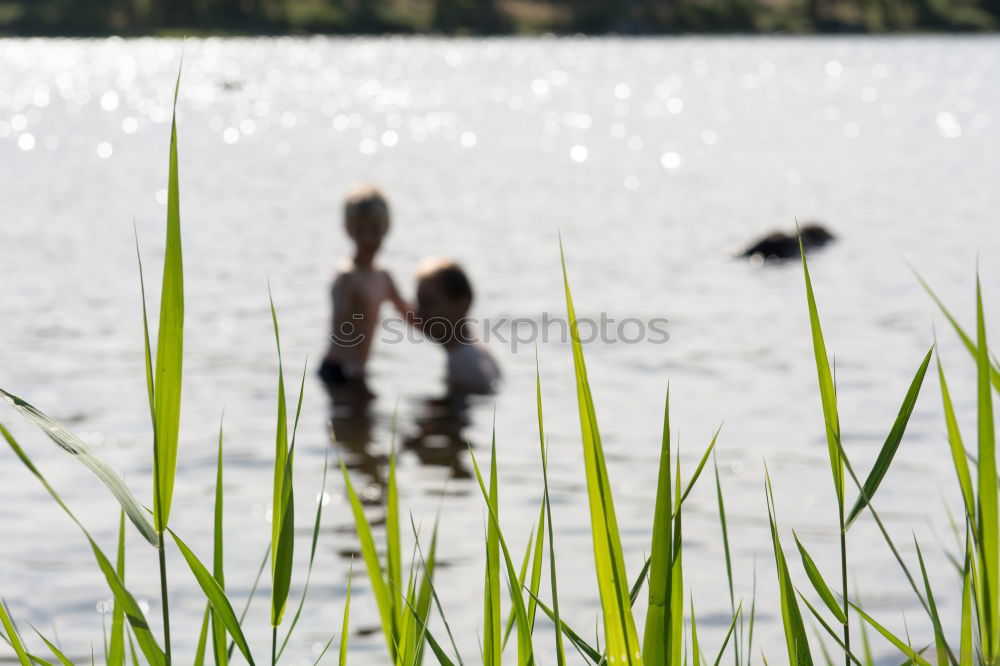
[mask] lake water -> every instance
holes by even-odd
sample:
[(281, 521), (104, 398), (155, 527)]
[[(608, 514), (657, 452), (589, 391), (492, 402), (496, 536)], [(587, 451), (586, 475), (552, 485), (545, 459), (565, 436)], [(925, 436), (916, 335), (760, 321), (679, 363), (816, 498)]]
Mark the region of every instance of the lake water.
[[(686, 478), (720, 422), (718, 465), (727, 503), (737, 596), (750, 599), (756, 561), (759, 647), (777, 664), (784, 651), (764, 499), (764, 463), (770, 469), (786, 551), (794, 528), (832, 581), (838, 565), (836, 518), (800, 268), (732, 261), (731, 250), (763, 231), (823, 219), (840, 239), (812, 259), (813, 280), (837, 371), (845, 443), (857, 466), (868, 470), (936, 327), (960, 415), (971, 438), (975, 415), (973, 367), (903, 260), (918, 268), (967, 325), (971, 322), (977, 255), (993, 332), (1000, 324), (1000, 187), (1000, 40), (994, 37), (833, 38), (505, 39), (501, 40), (353, 39), (190, 40), (186, 43), (178, 113), (187, 310), (182, 438), (172, 524), (207, 562), (210, 558), (215, 441), (225, 407), (227, 585), (242, 606), (268, 540), (277, 365), (268, 312), (268, 280), (278, 309), (291, 393), (303, 362), (310, 358), (296, 464), (302, 565), (329, 442), (327, 397), (312, 373), (326, 346), (329, 275), (349, 249), (339, 218), (342, 196), (355, 181), (378, 182), (390, 196), (394, 221), (381, 258), (410, 298), (415, 269), (426, 255), (452, 256), (466, 266), (478, 292), (473, 315), (499, 324), (488, 342), (506, 374), (503, 392), (473, 409), (463, 435), (485, 459), (495, 419), (503, 525), (514, 552), (521, 553), (541, 497), (531, 330), (564, 314), (557, 234), (561, 232), (579, 316), (669, 320), (667, 342), (599, 340), (585, 346), (630, 577), (636, 576), (650, 540), (664, 393), (668, 384)], [(155, 301), (162, 254), (170, 101), (182, 49), (178, 40), (2, 40), (0, 59), (0, 384), (70, 425), (126, 477), (140, 498), (150, 497), (150, 444), (133, 221), (139, 236), (151, 298)], [(101, 644), (101, 602), (109, 596), (82, 536), (10, 452), (0, 453), (0, 589), (18, 619), (57, 631), (69, 654), (82, 659)], [(462, 448), (425, 447), (400, 453), (401, 505), (427, 536), (435, 516), (441, 515), (438, 590), (465, 660), (476, 662), (481, 631), (484, 509)], [(563, 617), (589, 637), (599, 612), (570, 353), (556, 322), (537, 346), (551, 449), (550, 475)], [(911, 527), (924, 545), (947, 627), (958, 626), (957, 587), (941, 546), (954, 549), (943, 507), (960, 508), (945, 438), (936, 377), (929, 375), (896, 462), (876, 501), (909, 562)], [(424, 402), (441, 392), (444, 354), (428, 342), (377, 340), (370, 372), (377, 398), (370, 418), (341, 439), (371, 440), (349, 455), (356, 483), (376, 498), (395, 411), (403, 440), (429, 431)], [(315, 649), (339, 629), (350, 559), (358, 546), (339, 473), (332, 467), (309, 603), (286, 663), (310, 663)], [(714, 654), (728, 621), (729, 600), (710, 470), (685, 505), (685, 570), (707, 654)], [(876, 617), (925, 641), (929, 625), (868, 518), (850, 530), (851, 581)], [(117, 525), (115, 505), (98, 481), (5, 407), (0, 417), (109, 552)], [(194, 649), (203, 601), (182, 560), (170, 557), (174, 647), (182, 663)], [(351, 663), (386, 663), (377, 613), (360, 561), (355, 563)], [(155, 553), (131, 533), (128, 580), (159, 627)], [(269, 639), (265, 582), (248, 620), (251, 641), (263, 656)], [(538, 649), (545, 664), (551, 660), (550, 625), (540, 621)], [(807, 586), (797, 562), (792, 577)]]

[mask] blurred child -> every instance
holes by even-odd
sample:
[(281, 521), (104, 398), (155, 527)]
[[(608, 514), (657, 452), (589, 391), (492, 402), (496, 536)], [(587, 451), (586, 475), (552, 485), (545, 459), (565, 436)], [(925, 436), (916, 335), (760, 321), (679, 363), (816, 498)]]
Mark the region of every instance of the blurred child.
[(344, 206), (344, 222), (346, 232), (355, 245), (354, 257), (340, 267), (333, 280), (332, 291), (333, 310), (329, 349), (319, 371), (319, 376), (330, 388), (356, 383), (364, 387), (365, 366), (369, 356), (381, 305), (388, 299), (408, 322), (413, 319), (411, 308), (401, 297), (390, 275), (375, 263), (375, 257), (389, 228), (390, 218), (388, 204), (383, 194), (375, 187), (366, 185), (355, 189), (347, 196)]
[(473, 298), (472, 287), (463, 269), (453, 262), (445, 260), (432, 260), (418, 273), (417, 298), (417, 322), (424, 335), (443, 346), (447, 354), (447, 385), (450, 394), (457, 395), (494, 393), (498, 387), (500, 372), (498, 365), (487, 349), (476, 337), (468, 317)]

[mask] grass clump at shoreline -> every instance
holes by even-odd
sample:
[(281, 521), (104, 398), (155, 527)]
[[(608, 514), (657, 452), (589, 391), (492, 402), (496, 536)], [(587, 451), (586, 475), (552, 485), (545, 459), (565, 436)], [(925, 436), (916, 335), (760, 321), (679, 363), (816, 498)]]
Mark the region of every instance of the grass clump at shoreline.
[[(795, 549), (785, 551), (769, 474), (763, 481), (774, 566), (785, 654), (761, 655), (757, 662), (873, 664), (869, 636), (878, 634), (909, 663), (930, 666), (1000, 665), (1000, 526), (993, 391), (1000, 392), (1000, 368), (988, 348), (981, 288), (977, 280), (975, 333), (969, 335), (922, 280), (975, 361), (977, 409), (974, 452), (967, 451), (936, 346), (922, 357), (874, 464), (863, 479), (851, 463), (839, 420), (837, 387), (821, 325), (820, 311), (803, 253), (803, 276), (825, 435), (838, 511), (840, 570), (834, 578), (818, 569), (806, 543), (794, 534)], [(495, 437), (488, 466), (471, 456), (486, 513), (481, 654), (461, 655), (435, 587), (435, 563), (439, 558), (436, 524), (428, 539), (409, 518), (415, 542), (408, 571), (404, 569), (403, 528), (397, 490), (395, 445), (389, 459), (384, 547), (379, 547), (345, 467), (341, 466), (365, 569), (376, 602), (389, 661), (397, 666), (415, 666), (432, 659), (441, 664), (537, 664), (534, 630), (542, 614), (552, 625), (556, 664), (562, 666), (573, 651), (588, 664), (699, 666), (732, 660), (738, 666), (755, 662), (756, 579), (751, 599), (736, 598), (723, 490), (716, 468), (714, 476), (730, 606), (728, 626), (720, 645), (707, 646), (698, 638), (695, 597), (684, 598), (683, 505), (716, 450), (717, 430), (688, 476), (681, 474), (679, 449), (671, 444), (669, 388), (665, 397), (661, 450), (649, 556), (638, 573), (626, 569), (599, 425), (577, 327), (568, 273), (563, 259), (564, 288), (569, 322), (596, 577), (601, 608), (601, 640), (590, 641), (564, 621), (558, 594), (558, 568), (566, 554), (556, 556), (540, 375), (536, 382), (542, 500), (536, 525), (518, 566), (500, 522), (503, 503), (497, 470)], [(100, 479), (120, 504), (118, 545), (112, 561), (7, 429), (0, 424), (0, 434), (17, 457), (83, 533), (115, 602), (104, 661), (110, 666), (251, 663), (279, 664), (306, 605), (322, 515), (322, 501), (313, 517), (308, 565), (302, 570), (294, 565), (294, 456), (306, 373), (304, 369), (292, 419), (287, 404), (277, 311), (270, 303), (278, 361), (272, 529), (257, 581), (268, 569), (271, 583), (270, 648), (249, 639), (265, 633), (244, 623), (256, 583), (238, 614), (225, 584), (223, 521), (224, 434), (220, 424), (213, 512), (213, 550), (210, 568), (168, 525), (178, 451), (184, 327), (184, 292), (176, 120), (171, 127), (165, 258), (155, 356), (151, 345), (140, 262), (146, 378), (152, 427), (153, 507), (147, 510), (117, 473), (94, 455), (76, 435), (29, 403), (0, 388), (0, 397)], [(949, 451), (961, 492), (964, 517), (956, 527), (964, 550), (955, 556), (956, 576), (950, 594), (962, 600), (958, 636), (946, 633), (919, 544), (914, 542), (917, 560), (907, 562), (882, 522), (873, 502), (895, 459), (932, 360), (936, 362)], [(931, 625), (931, 635), (913, 639), (893, 633), (849, 591), (847, 545), (852, 525), (870, 515)], [(201, 590), (206, 606), (194, 656), (173, 653), (165, 549), (176, 547)], [(129, 522), (155, 551), (161, 585), (162, 635), (156, 635), (126, 582), (124, 542)], [(22, 665), (73, 663), (55, 641), (37, 631), (30, 637), (16, 623), (17, 600), (0, 603), (0, 645)], [(347, 662), (351, 579), (342, 617), (315, 663)], [(296, 575), (305, 581), (301, 597), (290, 600), (291, 580)], [(633, 609), (642, 597), (646, 604), (645, 625), (638, 626)], [(539, 596), (547, 556), (550, 599)]]

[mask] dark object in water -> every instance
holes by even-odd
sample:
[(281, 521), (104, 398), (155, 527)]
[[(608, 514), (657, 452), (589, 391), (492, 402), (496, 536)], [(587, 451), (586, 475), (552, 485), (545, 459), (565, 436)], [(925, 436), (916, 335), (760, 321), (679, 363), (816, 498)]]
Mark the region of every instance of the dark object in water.
[[(789, 233), (776, 231), (768, 234), (738, 253), (738, 257), (747, 258), (758, 257), (765, 260), (780, 260), (800, 257), (799, 240), (798, 234), (794, 232)], [(802, 246), (806, 251), (823, 246), (835, 239), (834, 235), (820, 224), (812, 223), (800, 227)]]

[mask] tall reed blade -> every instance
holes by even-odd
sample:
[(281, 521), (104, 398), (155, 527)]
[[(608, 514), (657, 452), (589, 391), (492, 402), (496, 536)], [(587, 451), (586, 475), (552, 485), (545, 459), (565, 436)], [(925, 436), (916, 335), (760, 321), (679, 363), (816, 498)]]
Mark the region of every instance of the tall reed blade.
[(778, 577), (780, 606), (784, 633), (788, 655), (789, 663), (798, 666), (812, 666), (813, 663), (801, 614), (797, 603), (794, 589), (778, 534), (770, 479), (768, 474), (766, 478), (766, 497), (770, 530)]
[(976, 302), (977, 320), (977, 341), (978, 453), (978, 481), (979, 503), (977, 518), (983, 591), (982, 625), (983, 658), (989, 664), (995, 663), (1000, 657), (1000, 524), (998, 516), (998, 488), (994, 421), (990, 380), (990, 365), (983, 309), (981, 284), (977, 276)]
[(844, 472), (837, 442), (840, 436), (840, 426), (835, 387), (823, 335), (805, 253), (799, 238), (805, 282), (812, 338), (828, 444), (828, 450), (838, 503), (843, 507), (844, 499)]
[(167, 219), (166, 240), (155, 367), (154, 392), (155, 484), (154, 519), (158, 533), (162, 534), (168, 525), (176, 468), (180, 414), (183, 346), (184, 300), (183, 269), (180, 224), (176, 111), (180, 79), (180, 69), (175, 86), (171, 127), (167, 205)]
[[(275, 307), (269, 291), (270, 308), (278, 356), (278, 398), (272, 509), (271, 560), (272, 586), (271, 621), (274, 642), (276, 644), (276, 629), (281, 623), (285, 609), (290, 585), (294, 539), (294, 509), (291, 472), (293, 460), (293, 451), (288, 444), (287, 413), (278, 322)], [(274, 645), (272, 652), (277, 652)]]
[[(713, 453), (713, 463), (716, 486), (716, 494), (718, 513), (720, 522), (727, 577), (728, 588), (731, 610), (735, 618), (737, 614), (736, 609), (731, 555), (725, 507), (717, 461)], [(736, 666), (740, 666), (740, 645), (742, 629), (742, 618), (741, 621), (741, 632), (734, 638), (734, 658)]]
[(591, 520), (595, 565), (603, 612), (605, 637), (609, 660), (613, 658), (615, 664), (642, 664), (640, 645), (629, 601), (629, 593), (619, 532), (595, 410), (588, 379), (565, 263), (565, 259), (560, 239), (560, 250), (565, 293), (573, 353)]
[[(978, 352), (977, 345), (958, 322), (957, 320), (927, 283), (913, 267), (910, 267), (917, 279), (944, 315), (960, 339), (974, 361), (978, 362)], [(1000, 392), (1000, 363), (994, 361), (989, 370), (990, 381), (996, 391)]]
[(974, 666), (973, 633), (973, 569), (974, 565), (972, 547), (967, 530), (966, 535), (966, 548), (962, 580), (963, 581), (961, 603), (960, 645), (959, 666)]
[(0, 433), (21, 461), (39, 481), (54, 500), (80, 529), (86, 538), (116, 602), (121, 604), (126, 618), (150, 666), (163, 666), (166, 662), (165, 655), (156, 642), (143, 612), (133, 596), (125, 587), (114, 567), (86, 529), (36, 467), (6, 428), (0, 423)]
[(648, 606), (644, 631), (642, 657), (647, 664), (668, 664), (667, 655), (672, 655), (675, 647), (671, 644), (676, 638), (670, 630), (671, 587), (671, 571), (673, 563), (673, 508), (670, 440), (669, 387), (665, 399), (661, 448), (654, 514), (649, 579)]
[[(286, 634), (278, 651), (277, 657), (279, 660), (296, 627), (304, 606), (309, 590), (311, 578), (316, 552), (321, 523), (323, 506), (326, 499), (326, 487), (329, 462), (329, 447), (324, 450), (323, 474), (320, 493), (317, 497), (317, 507), (314, 520), (311, 541), (309, 559), (306, 572), (306, 577), (301, 597)], [(300, 397), (302, 392), (302, 387), (300, 387)], [(303, 380), (306, 375), (303, 371)]]
[[(505, 539), (499, 525), (498, 510), (499, 505), (495, 437), (494, 433), (491, 455), (491, 472), (490, 485), (488, 491), (475, 457), (470, 451), (473, 468), (483, 496), (488, 506), (490, 525), (487, 535), (488, 542), (494, 539), (499, 548), (499, 553), (493, 553), (497, 559), (502, 555), (507, 576), (508, 588), (516, 619), (518, 643), (518, 666), (530, 666), (534, 664), (533, 648), (530, 623), (519, 580)], [(486, 646), (484, 641), (484, 664), (488, 658), (494, 659), (494, 664), (500, 665), (503, 645), (499, 601), (499, 560), (494, 564), (488, 560), (487, 565), (487, 577), (489, 581), (495, 569), (496, 587), (487, 590), (487, 600), (490, 625), (487, 630), (492, 633), (490, 646), (491, 656), (487, 657)], [(496, 603), (490, 597), (495, 595)]]
[(9, 615), (7, 610), (2, 602), (0, 602), (0, 625), (4, 630), (1, 635), (11, 646), (21, 666), (32, 666), (32, 660), (25, 648), (17, 632), (13, 622)]
[[(222, 591), (225, 591), (224, 558), (223, 499), (223, 425), (220, 419), (218, 442), (213, 534), (213, 576)], [(212, 644), (216, 666), (228, 666), (228, 657), (226, 630), (225, 625), (220, 615), (213, 610), (211, 614)]]
[(347, 589), (344, 606), (342, 623), (341, 640), (339, 648), (339, 666), (347, 666), (348, 643), (349, 633), (349, 622), (352, 580), (353, 576), (353, 558), (349, 572)]
[(131, 521), (147, 541), (154, 546), (158, 546), (160, 539), (147, 511), (137, 499), (118, 474), (109, 466), (93, 454), (84, 442), (61, 423), (53, 419), (19, 397), (0, 389), (0, 397), (24, 417), (39, 428), (57, 445), (90, 470), (108, 489), (114, 496)]
[(58, 660), (61, 666), (73, 666), (73, 664), (61, 650), (42, 634), (36, 628), (32, 627), (35, 632)]
[(810, 581), (824, 603), (833, 614), (840, 624), (844, 624), (847, 618), (843, 610), (838, 604), (832, 592), (820, 573), (818, 568), (813, 560), (794, 532), (793, 537), (800, 554), (804, 570), (805, 570)]
[(931, 666), (931, 664), (924, 658), (910, 645), (909, 641), (905, 641), (886, 628), (856, 605), (851, 602), (851, 607), (857, 612), (859, 616), (901, 652), (909, 661), (908, 663), (916, 664), (919, 666)]
[(377, 605), (388, 653), (395, 664), (396, 658), (396, 643), (393, 631), (393, 616), (392, 603), (372, 534), (371, 527), (359, 498), (351, 482), (344, 461), (340, 460), (340, 466), (355, 522), (355, 527), (359, 540), (361, 550)]
[(901, 442), (909, 419), (913, 410), (934, 349), (933, 346), (926, 354), (917, 372), (912, 381), (896, 419), (864, 484), (862, 492), (849, 514), (845, 526), (845, 530), (849, 528), (853, 522), (872, 498), (888, 470), (895, 454)]
[[(561, 623), (559, 607), (554, 542), (554, 531), (552, 519), (547, 469), (547, 463), (548, 451), (546, 443), (542, 403), (542, 395), (537, 353), (536, 348), (536, 396), (539, 438), (543, 477), (543, 504), (545, 512), (548, 535), (550, 574), (550, 583), (552, 599), (555, 644), (556, 650), (557, 666), (565, 666), (566, 660), (563, 642), (563, 633), (560, 629)], [(533, 596), (532, 601), (537, 604), (537, 599)]]
[[(108, 666), (125, 666), (124, 618), (124, 610), (121, 604), (115, 601), (113, 606), (112, 617), (112, 624), (109, 645)], [(123, 510), (120, 515), (116, 565), (116, 572), (120, 580), (124, 583), (125, 577), (125, 515)]]
[(225, 592), (207, 568), (201, 562), (190, 549), (173, 531), (168, 529), (169, 533), (189, 566), (204, 595), (211, 605), (213, 613), (225, 627), (232, 637), (236, 645), (251, 666), (254, 662), (247, 642), (237, 617)]
[[(386, 494), (386, 569), (387, 587), (392, 601), (391, 628), (397, 647), (404, 639), (402, 630), (405, 620), (410, 615), (404, 604), (400, 601), (400, 596), (406, 593), (402, 588), (403, 582), (401, 558), (401, 537), (398, 500), (398, 489), (396, 479), (396, 419), (393, 417), (392, 438)], [(403, 646), (402, 654), (406, 657), (406, 645)]]
[[(500, 586), (499, 528), (497, 522), (488, 518), (486, 541), (486, 559), (484, 599), (483, 656), (484, 666), (501, 666), (503, 649)], [(489, 491), (485, 492), (488, 511), (491, 511), (497, 495), (497, 475), (495, 467), (495, 440), (494, 440), (489, 487)]]
[(968, 456), (964, 445), (939, 354), (937, 354), (937, 361), (939, 381), (948, 436), (952, 459), (962, 493), (965, 511), (974, 529), (976, 529), (976, 503), (968, 461)]
[[(841, 431), (834, 378), (830, 365), (810, 276), (805, 252), (800, 233), (799, 244), (806, 290), (811, 332), (823, 413), (825, 430), (832, 475), (837, 501), (838, 519), (840, 531), (841, 593), (843, 600), (843, 614), (846, 619), (843, 625), (845, 652), (850, 653), (850, 619), (848, 601), (847, 564), (847, 545), (846, 541), (847, 523), (845, 516), (845, 472), (841, 452)], [(845, 663), (849, 665), (849, 659), (845, 659)], [(794, 604), (794, 595), (791, 600)]]

